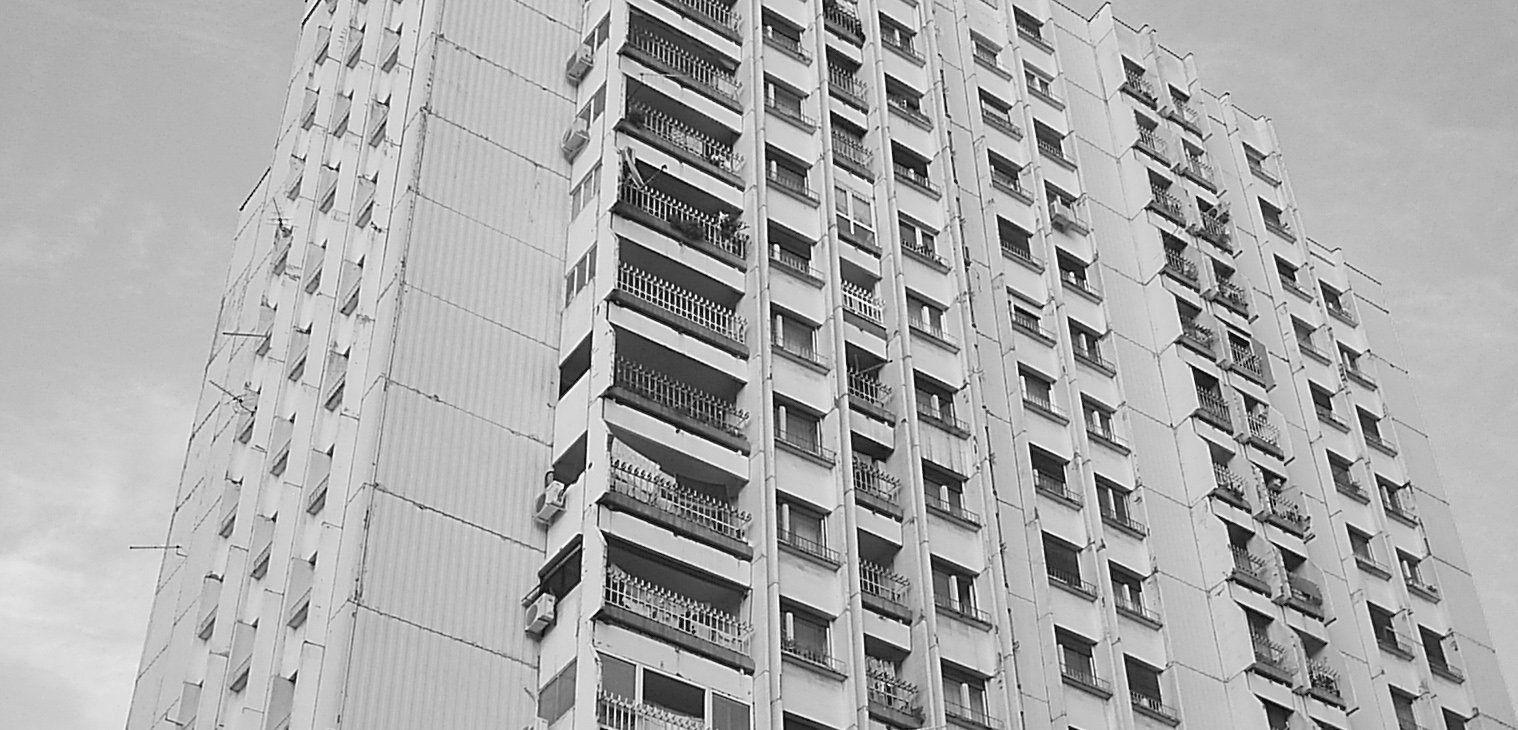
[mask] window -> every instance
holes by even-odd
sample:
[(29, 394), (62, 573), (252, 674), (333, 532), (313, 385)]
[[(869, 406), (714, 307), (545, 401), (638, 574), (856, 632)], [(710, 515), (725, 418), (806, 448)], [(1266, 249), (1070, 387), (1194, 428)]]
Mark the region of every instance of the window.
[(1384, 441), (1380, 428), (1381, 418), (1363, 409), (1356, 408), (1357, 412), (1358, 420), (1367, 441), (1373, 444)]
[(1276, 257), (1276, 265), (1279, 277), (1282, 284), (1287, 289), (1300, 292), (1302, 288), (1300, 284), (1300, 268), (1279, 257)]
[(715, 730), (750, 730), (749, 707), (729, 698), (656, 671), (606, 654), (599, 654), (600, 676), (599, 688), (602, 692), (631, 702), (649, 705), (681, 718), (689, 718), (702, 725), (709, 725)]
[[(1026, 401), (1043, 410), (1053, 413), (1058, 413), (1054, 400), (1053, 393), (1054, 381), (1026, 368), (1020, 366), (1019, 374), (1023, 390), (1023, 396)], [(1031, 317), (1032, 325), (1037, 327), (1037, 316), (1028, 311), (1027, 316)], [(1017, 313), (1020, 309), (1014, 309), (1014, 319)]]
[(576, 661), (572, 659), (566, 668), (553, 677), (548, 683), (541, 688), (538, 699), (538, 717), (551, 723), (573, 707), (576, 677)]
[(779, 427), (779, 438), (782, 442), (810, 453), (821, 455), (820, 418), (795, 406), (776, 403), (776, 420)]
[(762, 19), (764, 35), (766, 42), (793, 57), (806, 62), (810, 62), (810, 57), (802, 46), (802, 30), (788, 22), (766, 11)]
[(1373, 630), (1378, 642), (1384, 645), (1399, 646), (1399, 642), (1394, 622), (1396, 616), (1391, 612), (1372, 603), (1366, 603)]
[(942, 669), (943, 686), (947, 715), (986, 724), (990, 723), (987, 710), (985, 680), (968, 672), (945, 665)]
[(1030, 465), (1032, 470), (1036, 488), (1072, 503), (1079, 504), (1080, 496), (1067, 490), (1067, 480), (1066, 475), (1067, 461), (1060, 457), (1037, 446), (1029, 444)]
[(886, 76), (886, 90), (887, 102), (894, 108), (901, 111), (910, 119), (916, 120), (920, 124), (926, 120), (926, 116), (922, 109), (922, 94), (891, 77)]
[(1105, 360), (1101, 350), (1102, 336), (1089, 328), (1070, 320), (1069, 329), (1072, 340), (1072, 345), (1077, 359), (1099, 369), (1110, 373), (1113, 369), (1112, 365)]
[(926, 502), (929, 507), (947, 514), (964, 518), (974, 515), (965, 509), (964, 483), (934, 470), (924, 470), (924, 494)]
[(1036, 262), (1031, 248), (1032, 242), (1032, 233), (1005, 219), (998, 217), (998, 232), (1001, 250), (1004, 254), (1025, 262)]
[(1124, 75), (1123, 88), (1141, 97), (1146, 103), (1153, 104), (1155, 100), (1151, 86), (1145, 77), (1146, 71), (1142, 64), (1125, 56), (1122, 60)]
[(1052, 343), (1053, 336), (1044, 330), (1041, 325), (1042, 316), (1041, 311), (1041, 306), (1028, 300), (1013, 292), (1011, 309), (1013, 325), (1027, 334), (1043, 340), (1047, 343)]
[(1063, 251), (1058, 251), (1056, 258), (1062, 281), (1067, 285), (1082, 293), (1090, 295), (1097, 295), (1097, 289), (1088, 274), (1090, 267), (1087, 263)]
[(1161, 687), (1161, 674), (1160, 670), (1130, 656), (1124, 656), (1125, 670), (1130, 691), (1135, 695), (1134, 701), (1151, 710), (1159, 710), (1163, 707)]
[(598, 161), (571, 191), (571, 214), (572, 218), (585, 208), (590, 206), (597, 200), (599, 192), (601, 166)]
[(1333, 400), (1334, 393), (1316, 383), (1309, 382), (1309, 386), (1315, 409), (1320, 419), (1332, 423), (1338, 423)]
[(1042, 538), (1047, 575), (1053, 582), (1084, 592), (1089, 592), (1095, 589), (1081, 579), (1080, 552), (1078, 548), (1048, 534), (1044, 533)]
[(817, 327), (787, 312), (775, 311), (773, 332), (774, 344), (783, 351), (812, 362), (818, 362), (819, 358), (815, 350), (815, 335)]
[(1022, 133), (1018, 130), (1011, 114), (1012, 106), (994, 95), (984, 90), (979, 91), (980, 106), (983, 119), (987, 124), (1019, 137)]
[(1314, 342), (1317, 328), (1293, 316), (1293, 328), (1297, 342), (1303, 353), (1324, 362), (1327, 358)]
[(782, 646), (785, 651), (812, 661), (828, 662), (830, 654), (828, 636), (830, 623), (827, 618), (790, 604), (782, 604), (783, 631)]
[(936, 234), (924, 225), (904, 215), (899, 214), (898, 228), (902, 243), (905, 248), (935, 260), (938, 260), (935, 243)]
[(1353, 555), (1358, 558), (1375, 563), (1374, 550), (1371, 536), (1349, 525), (1347, 530)]
[(1082, 405), (1086, 426), (1088, 432), (1110, 442), (1118, 442), (1114, 424), (1115, 410), (1088, 398), (1082, 397)]
[(974, 588), (975, 574), (937, 559), (932, 562), (932, 576), (935, 598), (935, 605), (963, 615), (977, 616), (978, 612)]
[(1293, 726), (1292, 720), (1293, 712), (1289, 709), (1262, 699), (1261, 703), (1265, 710), (1267, 721), (1268, 730), (1290, 730)]
[(1097, 476), (1096, 485), (1101, 514), (1106, 518), (1124, 523), (1133, 523), (1130, 503), (1132, 491), (1103, 477)]
[(888, 47), (901, 52), (908, 57), (915, 60), (921, 58), (915, 49), (915, 33), (903, 25), (882, 14), (880, 18), (880, 28), (882, 36), (882, 43)]
[(1442, 715), (1445, 726), (1445, 730), (1466, 730), (1470, 718), (1464, 717), (1448, 709), (1442, 709)]
[(872, 205), (872, 198), (843, 186), (836, 186), (834, 204), (839, 233), (847, 240), (873, 247), (874, 239), (874, 229)]
[(943, 326), (945, 310), (936, 304), (930, 303), (915, 295), (910, 293), (906, 296), (909, 322), (912, 327), (942, 339), (946, 337)]
[(1031, 93), (1042, 97), (1049, 101), (1061, 106), (1056, 99), (1053, 87), (1053, 77), (1044, 71), (1029, 64), (1024, 64), (1024, 75)]
[(1413, 502), (1408, 484), (1396, 484), (1378, 476), (1376, 479), (1383, 503), (1389, 515), (1404, 521), (1416, 521)]
[(1095, 642), (1060, 628), (1056, 627), (1056, 641), (1059, 647), (1061, 668), (1064, 675), (1082, 683), (1090, 685), (1096, 682), (1095, 664), (1093, 657)]
[(1268, 156), (1264, 153), (1246, 143), (1243, 147), (1248, 166), (1252, 173), (1262, 176), (1274, 184), (1276, 180), (1268, 165)]
[(1423, 586), (1428, 586), (1428, 581), (1423, 574), (1422, 567), (1422, 560), (1404, 551), (1398, 550), (1397, 555), (1400, 568), (1405, 581), (1408, 585)]
[(1027, 198), (1029, 194), (1022, 185), (1022, 168), (994, 153), (988, 153), (992, 184), (1021, 197)]
[(1157, 156), (1163, 157), (1166, 152), (1166, 145), (1158, 126), (1158, 122), (1142, 114), (1136, 112), (1134, 116), (1137, 130), (1137, 141), (1139, 148)]
[(1416, 696), (1395, 687), (1389, 688), (1394, 711), (1399, 727), (1405, 730), (1415, 730), (1420, 727), (1417, 722), (1415, 705)]
[(988, 41), (982, 38), (972, 36), (973, 52), (975, 60), (993, 69), (999, 69), (998, 59), (1000, 48)]
[(1271, 230), (1290, 237), (1290, 224), (1283, 217), (1284, 210), (1260, 198), (1258, 202), (1265, 226)]
[(811, 194), (808, 180), (809, 168), (803, 163), (771, 148), (766, 155), (768, 181), (783, 189), (809, 198)]
[(1129, 613), (1147, 617), (1153, 617), (1145, 607), (1143, 583), (1144, 579), (1136, 573), (1109, 561), (1111, 579), (1118, 609)]
[(1038, 149), (1042, 153), (1059, 161), (1068, 162), (1063, 145), (1064, 141), (1064, 135), (1036, 120), (1034, 126)]
[(933, 186), (929, 176), (929, 163), (926, 158), (900, 145), (892, 144), (891, 153), (894, 174), (900, 179), (908, 183), (932, 191)]
[(593, 94), (591, 98), (575, 117), (588, 125), (601, 117), (604, 112), (606, 91), (604, 84)]
[(577, 294), (587, 286), (594, 279), (595, 271), (596, 249), (593, 243), (589, 250), (577, 261), (575, 265), (565, 276), (565, 306), (573, 301)]
[(804, 109), (806, 94), (771, 79), (766, 79), (765, 86), (765, 97), (766, 107), (782, 117), (807, 127), (814, 126), (814, 121), (808, 117)]
[(1030, 40), (1041, 45), (1047, 45), (1042, 33), (1043, 23), (1019, 8), (1014, 8), (1014, 21), (1018, 32)]
[(792, 272), (814, 278), (820, 278), (810, 265), (813, 243), (797, 234), (779, 225), (772, 220), (768, 225), (769, 241), (771, 245), (771, 261), (776, 264)]

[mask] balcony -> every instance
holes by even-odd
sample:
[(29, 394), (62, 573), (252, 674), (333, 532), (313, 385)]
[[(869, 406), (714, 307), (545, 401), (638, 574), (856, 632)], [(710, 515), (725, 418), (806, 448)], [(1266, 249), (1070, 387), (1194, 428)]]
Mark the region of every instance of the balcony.
[(844, 167), (867, 179), (873, 180), (873, 157), (871, 153), (865, 146), (862, 140), (851, 136), (835, 126), (832, 131), (832, 141), (835, 160)]
[(969, 527), (978, 528), (982, 524), (980, 516), (975, 512), (965, 509), (962, 505), (929, 493), (925, 498), (926, 507), (932, 512)]
[(1177, 710), (1173, 707), (1166, 705), (1159, 696), (1151, 695), (1137, 691), (1130, 691), (1131, 704), (1137, 712), (1172, 726), (1179, 724), (1180, 718)]
[(899, 520), (904, 516), (899, 501), (900, 482), (894, 476), (856, 455), (853, 460), (852, 476), (856, 501), (863, 506)]
[(712, 730), (699, 719), (691, 717), (654, 705), (642, 704), (602, 689), (597, 691), (596, 709), (598, 725), (605, 730)]
[(1096, 423), (1087, 423), (1086, 432), (1090, 439), (1112, 450), (1125, 455), (1131, 453), (1131, 447), (1110, 427), (1105, 427)]
[(812, 205), (817, 205), (819, 200), (810, 187), (806, 172), (796, 170), (770, 159), (767, 166), (767, 180), (773, 186), (788, 194)]
[(1309, 660), (1307, 664), (1308, 682), (1306, 689), (1307, 694), (1324, 702), (1341, 708), (1345, 706), (1339, 674), (1334, 670), (1324, 660)]
[[(1036, 393), (1031, 391), (1024, 394), (1023, 401), (1025, 406), (1034, 411), (1048, 418), (1061, 424), (1068, 424), (1069, 418), (1060, 407), (1052, 402), (1047, 393)], [(1049, 477), (1062, 482), (1061, 478), (1057, 476)], [(1014, 319), (1014, 324), (1018, 323)]]
[(766, 44), (776, 48), (805, 64), (811, 64), (812, 56), (804, 48), (799, 37), (792, 37), (776, 31), (773, 25), (765, 25), (763, 29), (764, 40)]
[(1226, 251), (1232, 251), (1226, 216), (1203, 212), (1197, 221), (1188, 224), (1188, 230), (1192, 235), (1210, 242)]
[(991, 176), (991, 182), (994, 187), (1001, 190), (1018, 199), (1031, 204), (1033, 200), (1033, 193), (1023, 185), (1019, 174), (1005, 169), (997, 165), (993, 165), (990, 170)]
[(1215, 176), (1211, 165), (1201, 158), (1189, 155), (1186, 160), (1178, 165), (1176, 169), (1183, 175), (1190, 178), (1200, 185), (1210, 190), (1216, 190)]
[(1120, 90), (1130, 94), (1149, 106), (1154, 106), (1157, 100), (1152, 86), (1142, 73), (1125, 69), (1125, 81), (1120, 85)]
[(1180, 342), (1188, 346), (1209, 358), (1216, 357), (1214, 348), (1217, 337), (1214, 331), (1193, 318), (1181, 320), (1181, 333)]
[(927, 174), (925, 167), (918, 169), (897, 161), (893, 161), (893, 173), (896, 180), (903, 183), (916, 188), (932, 197), (936, 198), (940, 195)]
[[(947, 350), (958, 352), (959, 346), (951, 336), (944, 330), (940, 321), (933, 321), (921, 319), (917, 313), (911, 313), (908, 318), (909, 328), (914, 332), (925, 337), (934, 343)], [(954, 421), (951, 417), (948, 421)]]
[(1000, 241), (1000, 249), (1003, 256), (1013, 259), (1024, 266), (1034, 271), (1040, 272), (1044, 271), (1044, 264), (1033, 255), (1030, 242), (1026, 240), (1018, 241), (1010, 241), (1003, 237)]
[(679, 427), (688, 429), (742, 453), (748, 453), (750, 448), (743, 429), (749, 416), (729, 400), (698, 388), (653, 368), (620, 356), (614, 360), (613, 383), (607, 394), (613, 398), (637, 407)]
[(1136, 620), (1153, 628), (1160, 628), (1163, 624), (1161, 617), (1155, 612), (1148, 609), (1138, 600), (1132, 600), (1119, 593), (1114, 598), (1114, 604), (1117, 612), (1132, 619)]
[[(773, 266), (791, 273), (809, 282), (819, 286), (823, 284), (822, 274), (812, 267), (809, 260), (776, 244), (772, 244), (770, 254), (770, 261)], [(813, 361), (820, 362), (820, 358)]]
[(614, 565), (606, 568), (603, 613), (607, 618), (712, 659), (753, 671), (754, 665), (750, 651), (751, 627), (733, 614), (629, 574)]
[(1192, 131), (1200, 134), (1202, 119), (1201, 112), (1188, 102), (1173, 97), (1171, 105), (1166, 110), (1166, 116)]
[(906, 578), (879, 564), (865, 560), (860, 560), (860, 575), (863, 605), (867, 608), (905, 623), (910, 623), (912, 615), (907, 603), (909, 583)]
[(1083, 205), (1080, 201), (1067, 199), (1051, 196), (1049, 202), (1049, 211), (1051, 219), (1051, 223), (1056, 229), (1072, 231), (1081, 235), (1089, 233), (1090, 227), (1082, 210)]
[(897, 34), (885, 34), (882, 38), (882, 46), (890, 49), (915, 64), (920, 66), (925, 63), (925, 58), (913, 45), (910, 39)]
[(748, 234), (742, 231), (742, 223), (738, 217), (726, 211), (714, 212), (699, 208), (657, 188), (646, 185), (642, 186), (631, 180), (625, 180), (619, 185), (618, 200), (612, 211), (662, 232), (727, 264), (741, 270), (746, 267), (749, 241)]
[(1280, 458), (1283, 454), (1279, 429), (1269, 420), (1268, 416), (1258, 413), (1250, 413), (1246, 417), (1250, 442), (1265, 451)]
[[(918, 260), (933, 269), (941, 273), (947, 273), (952, 270), (950, 264), (931, 247), (931, 243), (925, 245), (914, 238), (904, 238), (902, 240), (902, 250), (909, 256)], [(948, 337), (941, 337), (943, 342), (952, 344)], [(934, 328), (941, 332), (941, 328)]]
[(1362, 429), (1364, 432), (1364, 438), (1367, 445), (1390, 456), (1394, 456), (1398, 453), (1398, 449), (1388, 440), (1383, 437), (1378, 433), (1366, 429)]
[(1297, 505), (1290, 502), (1283, 496), (1272, 491), (1268, 496), (1266, 508), (1257, 515), (1260, 519), (1276, 526), (1299, 538), (1303, 538), (1307, 535), (1311, 522), (1310, 517), (1303, 512)]
[(990, 614), (965, 603), (955, 601), (951, 596), (935, 596), (935, 608), (938, 612), (963, 621), (984, 629), (989, 629), (994, 625)]
[(1290, 661), (1287, 647), (1273, 641), (1261, 634), (1252, 632), (1251, 637), (1254, 659), (1250, 669), (1273, 681), (1289, 685), (1294, 682), (1294, 669)]
[(1241, 287), (1229, 280), (1225, 279), (1217, 282), (1218, 300), (1226, 307), (1243, 316), (1247, 316), (1249, 310), (1247, 292)]
[(1326, 364), (1331, 362), (1330, 356), (1315, 344), (1310, 339), (1299, 337), (1297, 341), (1300, 349), (1303, 354), (1321, 363)]
[(839, 552), (823, 544), (820, 540), (814, 539), (793, 531), (782, 528), (778, 531), (777, 538), (778, 543), (781, 548), (831, 568), (841, 567), (843, 560)]
[(1247, 481), (1224, 465), (1214, 462), (1212, 466), (1215, 482), (1215, 487), (1212, 494), (1239, 508), (1247, 511), (1250, 507), (1246, 491)]
[(1084, 666), (1076, 666), (1061, 657), (1060, 666), (1062, 682), (1107, 700), (1114, 694), (1110, 682), (1097, 676), (1089, 662)]
[(845, 280), (842, 285), (845, 312), (855, 316), (878, 328), (883, 328), (883, 303), (873, 293), (861, 286)]
[(1359, 323), (1352, 312), (1340, 302), (1325, 301), (1325, 307), (1330, 315), (1349, 325), (1354, 326)]
[(765, 100), (765, 106), (766, 110), (811, 133), (816, 130), (818, 123), (805, 109), (802, 98), (777, 94), (768, 94)]
[(734, 72), (701, 55), (693, 52), (646, 26), (635, 25), (630, 28), (624, 52), (651, 67), (667, 74), (672, 78), (709, 96), (714, 100), (736, 111), (741, 111), (739, 96), (741, 87)]
[(1217, 428), (1229, 433), (1233, 433), (1234, 429), (1228, 404), (1219, 390), (1197, 386), (1196, 390), (1199, 406), (1196, 415)]
[(890, 423), (895, 419), (889, 405), (891, 389), (872, 376), (850, 371), (848, 375), (848, 391), (850, 405), (856, 409), (883, 422)]
[(848, 676), (847, 667), (842, 661), (831, 656), (825, 647), (812, 646), (794, 639), (782, 638), (781, 643), (782, 658), (840, 680)]
[(1341, 374), (1346, 378), (1368, 389), (1375, 390), (1378, 386), (1376, 380), (1370, 374), (1360, 367), (1353, 367), (1340, 363)]
[(778, 447), (830, 467), (836, 463), (836, 452), (822, 445), (819, 434), (815, 428), (809, 430), (799, 429), (782, 430), (776, 433), (775, 442)]
[(1181, 200), (1170, 193), (1167, 187), (1156, 185), (1151, 185), (1152, 197), (1147, 207), (1178, 225), (1183, 227), (1186, 223), (1185, 208)]
[(1077, 166), (1074, 161), (1066, 155), (1061, 140), (1038, 137), (1036, 144), (1038, 150), (1041, 154), (1060, 165), (1069, 169), (1073, 169)]
[(1264, 227), (1269, 231), (1281, 237), (1291, 241), (1295, 241), (1296, 237), (1292, 230), (1290, 223), (1286, 220), (1279, 217), (1266, 217), (1264, 220)]
[(888, 90), (886, 100), (888, 107), (917, 127), (927, 130), (931, 130), (933, 126), (932, 119), (922, 111), (920, 99), (893, 93)]
[(1091, 280), (1086, 277), (1084, 270), (1079, 270), (1060, 268), (1060, 278), (1064, 286), (1093, 301), (1100, 302), (1102, 298), (1102, 294), (1095, 286)]
[(1231, 368), (1260, 384), (1264, 384), (1266, 380), (1266, 369), (1263, 361), (1248, 344), (1230, 341), (1229, 346)]
[(1046, 574), (1052, 584), (1058, 587), (1069, 591), (1088, 600), (1095, 600), (1098, 593), (1097, 586), (1081, 579), (1078, 573), (1046, 564)]
[(1046, 471), (1035, 469), (1033, 473), (1034, 486), (1037, 491), (1077, 509), (1082, 507), (1083, 501), (1080, 495), (1069, 489), (1063, 475)]
[(1370, 500), (1369, 494), (1348, 472), (1335, 470), (1332, 477), (1336, 490), (1363, 504), (1368, 504)]
[(1142, 538), (1148, 535), (1147, 528), (1144, 524), (1132, 518), (1125, 508), (1121, 513), (1113, 509), (1103, 507), (1101, 511), (1101, 517), (1103, 522), (1136, 537)]
[(830, 66), (828, 70), (828, 87), (830, 92), (846, 103), (863, 111), (867, 111), (869, 107), (867, 99), (868, 88), (865, 83), (855, 77), (854, 73), (840, 68)]
[(1422, 598), (1428, 601), (1438, 603), (1441, 599), (1441, 595), (1437, 586), (1430, 583), (1426, 582), (1416, 575), (1405, 576), (1405, 585), (1409, 592)]
[(1432, 673), (1444, 679), (1458, 684), (1464, 683), (1466, 676), (1461, 670), (1448, 663), (1448, 660), (1440, 660), (1431, 656), (1429, 659), (1429, 666)]
[(1229, 545), (1234, 565), (1230, 578), (1241, 585), (1268, 596), (1272, 593), (1271, 589), (1267, 581), (1268, 571), (1265, 561), (1251, 552), (1247, 548), (1236, 545)]
[(1286, 591), (1283, 595), (1283, 603), (1321, 621), (1324, 617), (1324, 601), (1321, 587), (1315, 582), (1304, 577), (1293, 574), (1287, 574)]
[(1388, 497), (1383, 500), (1387, 516), (1406, 525), (1416, 527), (1421, 523), (1410, 501), (1404, 505), (1403, 500), (1396, 497)]
[(981, 108), (982, 118), (986, 125), (999, 130), (1017, 140), (1021, 140), (1024, 135), (1023, 131), (1012, 119), (1010, 109), (997, 109), (982, 101)]
[(1084, 364), (1109, 376), (1115, 376), (1117, 371), (1115, 364), (1107, 360), (1099, 348), (1095, 346), (1083, 346), (1078, 344), (1073, 346), (1073, 355), (1077, 362)]
[(1389, 579), (1391, 575), (1390, 569), (1385, 565), (1380, 563), (1373, 555), (1368, 552), (1369, 548), (1365, 547), (1362, 551), (1358, 546), (1355, 551), (1354, 556), (1357, 566), (1362, 570), (1377, 576), (1383, 579)]
[(629, 102), (621, 129), (629, 134), (698, 166), (716, 172), (718, 176), (736, 183), (738, 171), (744, 159), (736, 151), (731, 141), (725, 141), (649, 104)]
[(1198, 266), (1182, 251), (1168, 246), (1165, 250), (1165, 262), (1163, 271), (1187, 285), (1194, 288), (1200, 285)]
[(827, 29), (853, 45), (862, 47), (864, 39), (864, 30), (862, 22), (854, 10), (845, 6), (837, 0), (825, 0), (823, 4), (824, 23)]
[(746, 539), (746, 530), (752, 518), (749, 514), (737, 509), (729, 502), (680, 485), (677, 481), (662, 474), (651, 473), (621, 460), (612, 458), (609, 491), (602, 500), (608, 507), (635, 514), (651, 522), (744, 559), (752, 558), (752, 550)]
[(894, 727), (916, 728), (922, 726), (924, 719), (922, 710), (918, 705), (918, 689), (915, 685), (899, 679), (893, 670), (871, 666), (867, 671), (869, 715)]
[(983, 705), (979, 707), (968, 707), (953, 699), (945, 698), (945, 710), (946, 718), (950, 724), (965, 728), (969, 730), (1002, 730), (1003, 724), (998, 720), (987, 713)]
[(1373, 625), (1373, 632), (1379, 646), (1386, 652), (1405, 660), (1412, 660), (1415, 656), (1415, 643), (1413, 639), (1402, 632), (1387, 624)]

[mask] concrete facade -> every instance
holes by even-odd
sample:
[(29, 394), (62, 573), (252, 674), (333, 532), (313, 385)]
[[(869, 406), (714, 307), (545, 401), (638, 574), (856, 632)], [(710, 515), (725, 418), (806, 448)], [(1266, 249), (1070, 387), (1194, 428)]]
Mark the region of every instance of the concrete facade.
[(1518, 728), (1417, 409), (1379, 283), (1306, 235), (1271, 125), (1202, 87), (1195, 64), (1102, 10), (1087, 18), (1051, 2), (591, 0), (585, 4), (486, 0), (318, 0), (309, 3), (273, 163), (245, 204), (171, 528), (160, 581), (127, 728), (547, 728), (554, 730), (941, 728)]

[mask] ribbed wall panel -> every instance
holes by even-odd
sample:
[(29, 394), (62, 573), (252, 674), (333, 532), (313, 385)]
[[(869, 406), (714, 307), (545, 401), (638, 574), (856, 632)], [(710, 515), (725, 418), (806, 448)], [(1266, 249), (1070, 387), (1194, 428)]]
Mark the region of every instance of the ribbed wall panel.
[[(545, 12), (513, 0), (467, 0), (449, 2), (443, 13), (441, 31), (448, 40), (497, 69), (511, 74), (568, 99), (573, 99), (574, 90), (565, 78), (565, 63), (580, 43), (583, 35), (580, 28), (583, 4), (559, 2)], [(489, 101), (507, 112), (512, 102), (528, 101), (524, 98), (496, 96)], [(533, 31), (529, 33), (503, 33), (500, 29), (529, 24)]]
[[(422, 196), (431, 199), (497, 230), (510, 231), (516, 238), (543, 242), (538, 245), (547, 247), (549, 242), (564, 240), (568, 209), (569, 182), (563, 171), (562, 158), (556, 158), (557, 146), (535, 160), (504, 149), (451, 122), (435, 118), (428, 125), (427, 150), (421, 161), (417, 186)], [(544, 120), (523, 116), (515, 117), (522, 124), (542, 124)]]
[[(533, 437), (547, 447), (553, 433), (549, 407), (556, 401), (557, 342), (549, 346), (413, 289), (407, 295), (397, 329), (392, 378), (395, 382), (509, 429)], [(543, 292), (523, 291), (524, 301), (542, 297)]]
[(388, 394), (387, 421), (381, 440), (375, 479), (382, 488), (492, 531), (526, 540), (539, 538), (531, 517), (532, 502), (540, 490), (550, 457), (548, 447), (447, 405), (440, 404), (414, 392), (397, 388)]
[(547, 248), (548, 241), (527, 242), (490, 228), (426, 199), (417, 201), (412, 231), (416, 242), (407, 258), (406, 281), (412, 285), (488, 320), (504, 324), (538, 341), (556, 342), (560, 309), (560, 280), (563, 273), (562, 247)]
[(341, 726), (366, 730), (416, 730), (420, 728), (447, 728), (451, 730), (515, 730), (531, 726), (535, 710), (534, 693), (522, 690), (536, 685), (536, 669), (532, 665), (519, 663), (398, 620), (360, 609), (352, 640), (353, 648), (348, 667), (348, 688)]

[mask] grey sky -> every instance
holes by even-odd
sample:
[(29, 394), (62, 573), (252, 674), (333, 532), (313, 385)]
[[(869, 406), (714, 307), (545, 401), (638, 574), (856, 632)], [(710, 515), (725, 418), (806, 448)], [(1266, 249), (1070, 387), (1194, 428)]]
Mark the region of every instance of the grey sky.
[[(268, 161), (301, 7), (290, 0), (0, 0), (0, 332), (0, 638), (0, 711), (7, 727), (69, 730), (122, 726), (144, 631), (158, 556), (125, 548), (162, 541), (214, 318), (236, 207)], [(1518, 623), (1494, 619), (1517, 615), (1518, 503), (1504, 456), (1517, 443), (1518, 297), (1514, 276), (1518, 202), (1518, 5), (1508, 0), (1430, 2), (1243, 2), (1144, 0), (1117, 4), (1121, 18), (1157, 26), (1168, 47), (1197, 54), (1205, 83), (1251, 111), (1275, 118), (1309, 232), (1383, 280), (1392, 291), (1410, 366), (1426, 387), (1421, 402), (1510, 679), (1518, 679)]]

